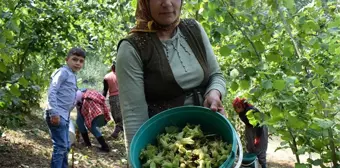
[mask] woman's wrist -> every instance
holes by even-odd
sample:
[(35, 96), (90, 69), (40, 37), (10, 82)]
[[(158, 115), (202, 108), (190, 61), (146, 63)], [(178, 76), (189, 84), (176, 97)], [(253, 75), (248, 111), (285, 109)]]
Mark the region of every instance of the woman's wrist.
[(215, 96), (220, 98), (221, 100), (221, 95), (220, 91), (216, 89), (213, 89), (209, 91), (206, 96), (214, 96), (215, 98)]

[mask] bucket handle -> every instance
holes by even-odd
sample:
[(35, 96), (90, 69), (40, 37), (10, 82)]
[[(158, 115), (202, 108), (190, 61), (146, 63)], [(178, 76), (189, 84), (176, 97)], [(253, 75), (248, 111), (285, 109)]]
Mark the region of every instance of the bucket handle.
[[(233, 130), (235, 134), (236, 138), (238, 144), (239, 156), (238, 160), (234, 168), (240, 168), (242, 164), (243, 154), (243, 149), (240, 138), (239, 137), (234, 128)], [(232, 150), (230, 159), (235, 160), (236, 156), (236, 152), (234, 150), (233, 152)], [(233, 162), (229, 162), (226, 166), (226, 168), (231, 168), (234, 163)]]
[[(236, 132), (236, 131), (234, 128), (233, 130), (235, 134), (238, 145), (239, 154), (238, 161), (234, 168), (240, 168), (242, 164), (243, 156), (243, 149), (242, 144), (240, 138)], [(236, 157), (236, 154), (235, 155)]]
[[(231, 157), (230, 155), (230, 160), (235, 160), (236, 156), (235, 152), (233, 151), (230, 153)], [(231, 168), (234, 163), (232, 162), (228, 162), (228, 165), (227, 163), (226, 168)]]
[(257, 157), (255, 160), (248, 164), (242, 164), (242, 166), (250, 166), (256, 162), (258, 161)]
[[(237, 133), (235, 129), (236, 128), (232, 128), (232, 130), (233, 130), (236, 137), (237, 142), (238, 146), (239, 154), (238, 160), (234, 168), (240, 168), (242, 164), (243, 156), (243, 148), (240, 138)], [(234, 159), (236, 158), (236, 154), (233, 150), (231, 153), (231, 156), (232, 154), (231, 158)], [(226, 166), (229, 168), (233, 166), (232, 165), (230, 165), (234, 163), (230, 163)], [(221, 114), (221, 116), (226, 118), (226, 116), (216, 111), (220, 116)]]

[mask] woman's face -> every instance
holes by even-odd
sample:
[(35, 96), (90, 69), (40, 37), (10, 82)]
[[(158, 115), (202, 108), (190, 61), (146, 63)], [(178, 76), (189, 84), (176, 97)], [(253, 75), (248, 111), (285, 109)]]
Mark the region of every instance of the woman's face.
[(167, 26), (170, 25), (175, 22), (180, 15), (181, 4), (181, 0), (149, 0), (150, 8), (151, 15), (154, 20), (155, 21), (159, 24), (163, 26)]
[(244, 108), (241, 106), (237, 106), (233, 108), (235, 109), (234, 110), (238, 113), (242, 112), (243, 110), (244, 112)]

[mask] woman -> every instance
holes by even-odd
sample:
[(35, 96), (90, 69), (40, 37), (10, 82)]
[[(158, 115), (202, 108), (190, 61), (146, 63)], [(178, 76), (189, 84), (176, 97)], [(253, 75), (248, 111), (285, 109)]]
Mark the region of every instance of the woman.
[(266, 168), (266, 153), (268, 145), (268, 130), (267, 126), (262, 126), (258, 123), (254, 117), (254, 113), (260, 112), (250, 104), (244, 99), (237, 98), (233, 100), (233, 104), (234, 110), (238, 113), (239, 117), (244, 123), (246, 127), (245, 128), (246, 148), (248, 153), (254, 153), (256, 154), (258, 158), (262, 168)]
[(89, 138), (87, 128), (93, 134), (101, 146), (100, 150), (104, 152), (109, 152), (110, 150), (99, 128), (105, 125), (111, 119), (110, 116), (109, 111), (105, 103), (105, 97), (95, 90), (86, 89), (82, 90), (78, 90), (76, 97), (77, 117), (76, 121), (78, 129), (82, 136), (86, 147), (90, 147), (91, 143)]
[(142, 124), (154, 115), (169, 108), (186, 105), (195, 105), (208, 107), (213, 111), (224, 112), (221, 100), (225, 93), (225, 80), (217, 62), (207, 35), (202, 27), (193, 19), (181, 20), (180, 16), (182, 4), (182, 0), (138, 0), (136, 14), (137, 24), (132, 30), (130, 36), (120, 41), (118, 46), (117, 63), (117, 74), (125, 135), (126, 145), (128, 146), (136, 132)]

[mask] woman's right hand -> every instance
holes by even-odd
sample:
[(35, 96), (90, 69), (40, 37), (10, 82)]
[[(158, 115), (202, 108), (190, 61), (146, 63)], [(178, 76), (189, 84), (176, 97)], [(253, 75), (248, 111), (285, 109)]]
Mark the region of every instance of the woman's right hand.
[(217, 90), (212, 90), (206, 95), (205, 99), (204, 104), (203, 102), (204, 107), (208, 107), (209, 108), (213, 111), (218, 112), (225, 116), (225, 113), (223, 105), (221, 99), (221, 95), (219, 91)]

